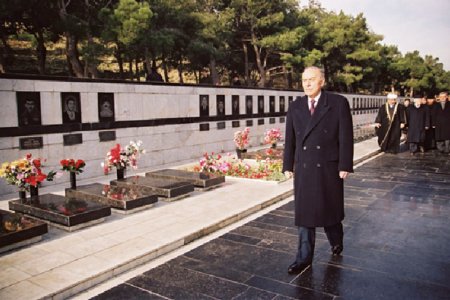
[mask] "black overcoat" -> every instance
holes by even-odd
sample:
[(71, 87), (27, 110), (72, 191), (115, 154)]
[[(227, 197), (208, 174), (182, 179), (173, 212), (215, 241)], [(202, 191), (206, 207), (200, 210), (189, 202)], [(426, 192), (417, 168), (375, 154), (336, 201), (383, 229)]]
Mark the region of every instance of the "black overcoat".
[(418, 109), (414, 106), (409, 106), (408, 121), (408, 142), (413, 143), (419, 143), (424, 142), (425, 138), (425, 127), (430, 127), (430, 120), (429, 115), (427, 112), (427, 108), (421, 105)]
[(439, 102), (436, 106), (436, 110), (435, 119), (436, 117), (435, 126), (436, 126), (435, 131), (435, 138), (437, 141), (450, 140), (450, 102), (446, 101), (445, 105), (443, 110), (440, 103)]
[(343, 180), (339, 176), (339, 171), (353, 172), (353, 137), (352, 118), (348, 102), (343, 96), (322, 91), (313, 116), (310, 115), (307, 96), (299, 97), (290, 105), (287, 113), (283, 171), (294, 171), (295, 211), (295, 225), (309, 227), (321, 227), (335, 225), (344, 219), (344, 195)]

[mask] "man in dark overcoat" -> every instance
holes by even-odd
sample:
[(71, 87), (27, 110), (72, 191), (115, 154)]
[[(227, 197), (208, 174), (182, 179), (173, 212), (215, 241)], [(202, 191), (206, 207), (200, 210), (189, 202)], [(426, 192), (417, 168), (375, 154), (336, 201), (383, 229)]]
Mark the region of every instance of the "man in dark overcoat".
[(330, 93), (322, 90), (325, 81), (323, 71), (316, 67), (307, 67), (302, 75), (302, 83), (306, 96), (298, 97), (289, 107), (287, 114), (283, 170), (288, 178), (294, 174), (295, 210), (295, 224), (299, 229), (299, 244), (295, 261), (288, 268), (288, 273), (292, 274), (299, 273), (311, 265), (314, 253), (315, 237), (315, 227), (324, 227), (334, 255), (339, 255), (343, 249), (343, 228), (341, 223), (344, 218), (344, 190), (343, 181), (349, 172), (353, 172), (353, 134), (352, 117), (347, 99), (340, 95)]
[(450, 153), (450, 103), (448, 99), (448, 92), (441, 92), (439, 95), (439, 101), (436, 106), (436, 110), (435, 135), (437, 149), (441, 152), (446, 153)]
[(414, 105), (409, 105), (409, 112), (407, 116), (408, 132), (408, 140), (410, 152), (412, 155), (420, 149), (420, 152), (424, 152), (425, 131), (429, 129), (430, 125), (430, 120), (427, 108), (421, 105), (421, 99), (417, 97), (414, 101)]

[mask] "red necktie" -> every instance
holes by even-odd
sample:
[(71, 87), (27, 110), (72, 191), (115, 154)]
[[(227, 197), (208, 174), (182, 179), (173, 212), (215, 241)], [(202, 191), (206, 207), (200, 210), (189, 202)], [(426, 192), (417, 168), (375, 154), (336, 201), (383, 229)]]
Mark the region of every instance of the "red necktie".
[(315, 109), (314, 105), (315, 101), (314, 99), (311, 99), (311, 103), (310, 112), (312, 116), (313, 114)]

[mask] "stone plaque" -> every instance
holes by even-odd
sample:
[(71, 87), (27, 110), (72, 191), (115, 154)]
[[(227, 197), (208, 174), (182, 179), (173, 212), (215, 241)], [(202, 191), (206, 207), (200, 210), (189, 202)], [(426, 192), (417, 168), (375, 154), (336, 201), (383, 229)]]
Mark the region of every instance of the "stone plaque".
[(240, 127), (240, 121), (232, 121), (232, 126), (233, 128)]
[(281, 123), (285, 123), (285, 117), (280, 117), (279, 122)]
[(270, 124), (275, 124), (276, 123), (276, 119), (274, 118), (270, 118), (269, 121)]
[(264, 112), (264, 96), (260, 96), (262, 95), (258, 96), (258, 112), (259, 114), (263, 114)]
[(238, 115), (240, 114), (240, 110), (239, 95), (232, 95), (232, 115)]
[(270, 113), (274, 113), (275, 111), (275, 96), (270, 96), (269, 99), (269, 109)]
[(43, 137), (26, 137), (24, 138), (20, 138), (19, 140), (20, 150), (37, 149), (43, 148)]
[(202, 117), (209, 116), (209, 95), (200, 95), (199, 98), (199, 106), (200, 116)]
[(100, 142), (102, 142), (116, 140), (116, 132), (114, 131), (101, 131), (103, 132), (99, 132), (99, 138)]
[(253, 100), (252, 96), (248, 95), (250, 96), (246, 96), (246, 102), (245, 100), (246, 110), (246, 114), (249, 115), (253, 114)]
[(279, 106), (279, 111), (283, 113), (285, 112), (285, 98), (284, 96), (280, 96), (279, 101), (280, 101)]
[(112, 93), (98, 93), (98, 110), (99, 122), (112, 122), (115, 120), (114, 115), (114, 94)]
[(217, 94), (216, 99), (217, 115), (220, 116), (224, 116), (225, 114), (225, 95), (218, 95)]
[(82, 144), (82, 134), (80, 133), (78, 134), (73, 134), (63, 135), (63, 142), (64, 146), (76, 145), (77, 144)]
[(265, 123), (264, 119), (258, 119), (258, 125), (264, 125)]
[(253, 126), (253, 120), (247, 120), (246, 122), (246, 126), (249, 127)]
[(17, 92), (16, 94), (17, 98), (18, 118), (19, 127), (37, 125), (41, 125), (41, 115), (40, 96), (40, 92)]
[(224, 122), (218, 122), (217, 125), (217, 129), (222, 130), (220, 129), (225, 129), (226, 127), (226, 123)]
[(63, 121), (64, 124), (77, 123), (81, 123), (81, 108), (80, 93), (76, 92), (62, 92), (61, 95), (61, 102)]
[(199, 125), (200, 131), (209, 131), (209, 123), (203, 123), (205, 124), (201, 124)]

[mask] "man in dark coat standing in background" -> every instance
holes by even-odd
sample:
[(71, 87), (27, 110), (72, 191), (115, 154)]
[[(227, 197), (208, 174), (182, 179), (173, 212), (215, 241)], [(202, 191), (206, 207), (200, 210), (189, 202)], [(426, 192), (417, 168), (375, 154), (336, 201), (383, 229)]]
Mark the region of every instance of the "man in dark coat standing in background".
[(394, 93), (389, 93), (387, 96), (387, 102), (382, 106), (380, 108), (376, 117), (375, 122), (376, 133), (378, 137), (378, 143), (382, 151), (388, 153), (393, 153), (395, 154), (399, 152), (400, 148), (401, 129), (405, 128), (406, 118), (404, 110), (403, 105), (396, 102), (398, 96)]
[(343, 96), (322, 91), (325, 80), (322, 70), (316, 67), (307, 67), (302, 75), (302, 83), (306, 96), (299, 97), (290, 105), (287, 113), (286, 130), (283, 170), (287, 177), (291, 177), (294, 171), (295, 211), (295, 224), (299, 229), (299, 240), (298, 249), (295, 261), (288, 268), (288, 273), (293, 274), (299, 273), (312, 264), (315, 242), (315, 227), (324, 227), (333, 255), (339, 255), (343, 249), (343, 230), (342, 221), (344, 217), (344, 186), (343, 181), (347, 176), (349, 172), (353, 172), (353, 134), (352, 117), (347, 99)]
[(435, 129), (435, 134), (436, 144), (437, 148), (440, 152), (450, 154), (450, 103), (448, 99), (448, 92), (441, 92), (439, 95), (439, 101), (436, 106), (436, 111), (435, 118), (436, 116)]
[(414, 101), (414, 105), (408, 107), (409, 111), (407, 116), (408, 132), (408, 140), (410, 152), (412, 155), (420, 149), (420, 152), (423, 153), (424, 151), (425, 131), (429, 129), (430, 125), (430, 120), (428, 112), (426, 107), (421, 106), (421, 99), (417, 97)]

